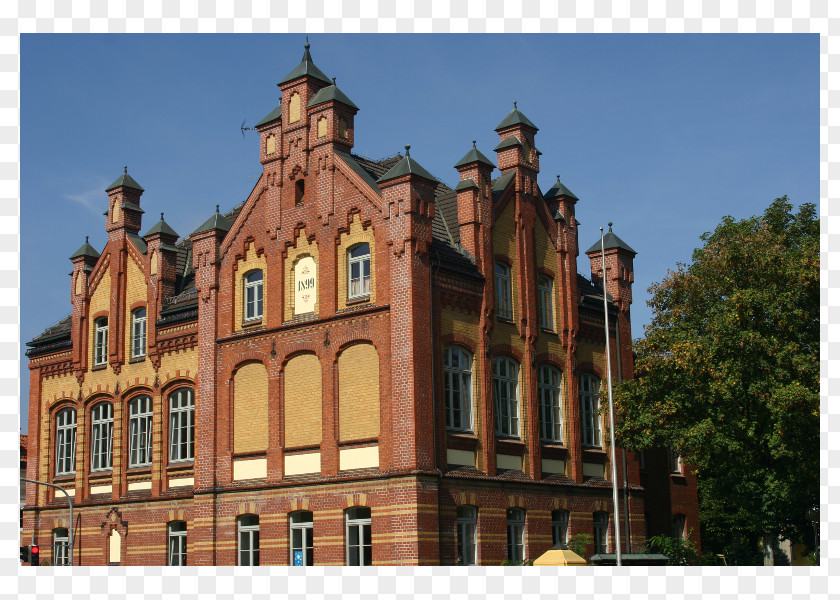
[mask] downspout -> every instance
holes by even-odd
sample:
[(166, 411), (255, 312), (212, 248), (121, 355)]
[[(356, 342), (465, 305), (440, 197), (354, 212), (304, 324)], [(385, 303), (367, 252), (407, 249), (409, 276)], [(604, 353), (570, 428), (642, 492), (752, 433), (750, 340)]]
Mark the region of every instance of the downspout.
[[(630, 519), (629, 512), (629, 493), (627, 463), (627, 449), (622, 447), (623, 457), (624, 498), (624, 502), (626, 541), (626, 550), (628, 554), (631, 553)], [(622, 372), (621, 347), (621, 343), (619, 323), (619, 319), (616, 317), (615, 332), (616, 336), (617, 362), (617, 375), (619, 382), (623, 381)]]

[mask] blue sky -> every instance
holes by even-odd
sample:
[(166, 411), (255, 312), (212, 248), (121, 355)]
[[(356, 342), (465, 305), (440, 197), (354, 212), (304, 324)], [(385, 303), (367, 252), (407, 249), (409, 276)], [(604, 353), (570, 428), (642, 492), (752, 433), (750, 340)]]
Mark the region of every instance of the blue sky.
[[(355, 152), (375, 159), (394, 155), (410, 143), (413, 158), (451, 187), (459, 180), (453, 165), (470, 148), (472, 139), (491, 160), (498, 136), (493, 130), (518, 100), (519, 109), (539, 127), (535, 145), (542, 151), (540, 185), (545, 192), (558, 175), (578, 197), (577, 214), (582, 252), (598, 240), (600, 227), (613, 220), (615, 232), (636, 250), (633, 319), (633, 338), (641, 337), (650, 318), (647, 289), (679, 262), (688, 262), (701, 234), (714, 228), (724, 215), (742, 218), (761, 213), (774, 198), (787, 194), (794, 204), (819, 201), (819, 35), (669, 35), (664, 34), (380, 35), (310, 35), (312, 59), (358, 106)], [(84, 35), (30, 34), (21, 36), (20, 176), (21, 180), (21, 423), (25, 433), (29, 379), (24, 343), (70, 313), (70, 256), (88, 237), (98, 251), (105, 245), (106, 188), (128, 165), (129, 173), (145, 188), (143, 233), (165, 212), (166, 222), (185, 236), (209, 216), (218, 202), (225, 211), (245, 200), (260, 174), (257, 133), (239, 128), (253, 125), (277, 105), (277, 82), (300, 62), (305, 37), (300, 34), (232, 35)], [(588, 275), (588, 259), (581, 253), (578, 270)]]

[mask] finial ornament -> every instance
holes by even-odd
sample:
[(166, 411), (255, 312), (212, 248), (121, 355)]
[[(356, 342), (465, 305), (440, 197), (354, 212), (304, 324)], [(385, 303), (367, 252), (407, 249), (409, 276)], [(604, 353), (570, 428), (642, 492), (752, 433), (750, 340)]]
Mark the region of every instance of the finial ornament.
[(128, 174), (127, 173), (127, 166), (124, 166), (124, 173)]
[(406, 146), (405, 144), (406, 156), (406, 157), (410, 156), (410, 148), (411, 146), (407, 144)]
[(558, 174), (556, 175), (557, 179), (557, 183), (560, 183), (560, 175)]
[(306, 36), (305, 49), (309, 49), (310, 46), (308, 38), (308, 33)]
[(164, 219), (164, 212), (162, 212), (160, 213), (161, 221), (165, 220)]
[(219, 204), (216, 204), (216, 213), (219, 213)]
[(336, 86), (336, 77), (332, 77), (333, 85), (334, 86)]
[(514, 109), (517, 109), (517, 101), (515, 100), (513, 101), (514, 107)]
[(613, 222), (608, 222), (609, 230), (609, 232), (612, 232), (612, 228)]
[(85, 241), (86, 244), (90, 242), (87, 241), (89, 240), (89, 236), (86, 236)]
[(476, 140), (472, 140), (473, 146), (475, 149), (476, 147)]

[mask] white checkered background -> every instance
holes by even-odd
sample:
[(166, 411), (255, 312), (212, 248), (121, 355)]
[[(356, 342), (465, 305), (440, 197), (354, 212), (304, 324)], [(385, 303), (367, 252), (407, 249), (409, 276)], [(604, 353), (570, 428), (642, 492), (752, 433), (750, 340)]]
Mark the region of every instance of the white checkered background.
[[(829, 208), (828, 197), (840, 198), (840, 39), (828, 35), (840, 31), (840, 4), (831, 0), (804, 2), (797, 0), (586, 1), (528, 0), (462, 0), (449, 3), (441, 0), (298, 0), (294, 2), (193, 0), (179, 3), (170, 0), (111, 2), (21, 0), (19, 7), (8, 1), (0, 4), (0, 416), (0, 480), (1, 524), (0, 597), (121, 599), (134, 597), (195, 599), (215, 597), (364, 598), (384, 597), (395, 598), (553, 598), (574, 593), (579, 600), (610, 597), (627, 598), (718, 597), (827, 599), (830, 588), (840, 590), (840, 577), (828, 573), (840, 553), (840, 523), (834, 507), (840, 500), (840, 476), (827, 467), (840, 461), (840, 438), (829, 431), (840, 429), (840, 410), (829, 407), (829, 396), (840, 397), (840, 377), (829, 378), (840, 361), (840, 201)], [(281, 567), (235, 568), (116, 567), (22, 568), (17, 565), (18, 507), (17, 467), (19, 347), (18, 307), (19, 225), (18, 141), (19, 137), (19, 34), (24, 33), (74, 33), (232, 32), (531, 33), (573, 32), (692, 33), (820, 33), (820, 187), (822, 305), (821, 312), (821, 567), (722, 567), (524, 568), (481, 567), (367, 568), (309, 567), (304, 574)]]

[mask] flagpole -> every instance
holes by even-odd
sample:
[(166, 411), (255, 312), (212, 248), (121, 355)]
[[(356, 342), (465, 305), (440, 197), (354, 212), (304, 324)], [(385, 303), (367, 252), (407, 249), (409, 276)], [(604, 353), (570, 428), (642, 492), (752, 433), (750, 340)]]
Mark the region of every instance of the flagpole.
[(607, 370), (610, 428), (610, 444), (614, 516), (614, 524), (616, 559), (616, 566), (622, 566), (619, 518), (618, 483), (615, 447), (613, 397), (610, 351), (609, 330), (607, 295), (607, 278), (605, 258), (603, 226), (600, 230), (601, 239), (602, 280), (604, 307), (606, 350), (606, 360)]

